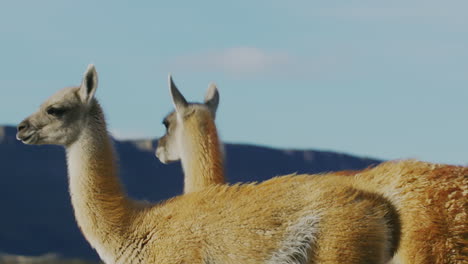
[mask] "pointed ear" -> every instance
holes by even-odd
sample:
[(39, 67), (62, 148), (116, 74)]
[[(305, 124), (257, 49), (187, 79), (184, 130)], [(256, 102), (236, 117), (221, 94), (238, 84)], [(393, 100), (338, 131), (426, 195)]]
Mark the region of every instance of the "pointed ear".
[(216, 115), (216, 111), (219, 103), (219, 93), (217, 87), (215, 83), (210, 83), (207, 91), (205, 95), (205, 99), (204, 101), (206, 106), (209, 108), (213, 115), (214, 116)]
[(96, 70), (94, 65), (90, 64), (87, 69), (84, 75), (79, 92), (79, 95), (83, 103), (88, 104), (90, 103), (96, 91), (98, 83), (98, 78)]
[(188, 105), (187, 101), (186, 100), (177, 88), (172, 79), (172, 75), (169, 75), (168, 79), (170, 92), (176, 112), (181, 116), (184, 116), (184, 113)]

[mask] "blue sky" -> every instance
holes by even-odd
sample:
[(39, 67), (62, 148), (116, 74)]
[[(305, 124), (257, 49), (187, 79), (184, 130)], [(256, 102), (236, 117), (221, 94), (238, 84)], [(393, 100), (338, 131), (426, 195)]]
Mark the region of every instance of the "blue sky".
[(468, 30), (468, 1), (403, 0), (387, 1), (170, 1), (109, 1), (33, 0), (27, 1), (3, 1), (0, 11), (0, 124), (15, 124), (35, 110), (41, 102), (61, 87), (79, 84), (87, 64), (94, 63), (99, 73), (100, 83), (97, 94), (106, 112), (111, 131), (119, 138), (157, 137), (163, 134), (162, 117), (172, 109), (167, 86), (167, 74), (171, 72), (177, 85), (189, 100), (201, 101), (210, 81), (215, 81), (219, 87), (221, 98), (217, 122), (223, 140), (229, 142), (261, 144), (274, 147), (330, 150), (386, 159), (414, 158), (443, 163), (468, 164)]

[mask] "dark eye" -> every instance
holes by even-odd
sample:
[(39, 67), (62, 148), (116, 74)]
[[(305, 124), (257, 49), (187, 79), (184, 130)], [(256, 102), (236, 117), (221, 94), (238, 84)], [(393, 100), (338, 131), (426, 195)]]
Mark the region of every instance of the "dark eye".
[(68, 109), (62, 108), (51, 107), (47, 109), (47, 114), (57, 117), (61, 117), (67, 110)]
[(164, 120), (163, 120), (162, 124), (163, 122), (163, 124), (166, 128), (167, 130), (169, 127), (169, 123), (166, 119)]

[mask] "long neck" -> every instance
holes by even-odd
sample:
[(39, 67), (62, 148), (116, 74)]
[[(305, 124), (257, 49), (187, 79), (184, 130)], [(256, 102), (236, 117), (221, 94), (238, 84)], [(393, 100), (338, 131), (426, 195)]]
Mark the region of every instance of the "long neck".
[(123, 235), (126, 221), (128, 221), (131, 208), (131, 203), (124, 192), (118, 177), (118, 171), (112, 142), (108, 135), (104, 118), (102, 111), (98, 103), (94, 102), (90, 111), (91, 115), (81, 134), (78, 140), (66, 148), (72, 204), (78, 224), (87, 239), (103, 259), (114, 254), (116, 249), (115, 245), (121, 245), (121, 240)]
[(214, 122), (211, 118), (202, 122), (196, 121), (184, 123), (184, 128), (183, 139), (184, 149), (181, 160), (185, 175), (184, 180), (184, 191), (185, 193), (197, 191), (212, 185), (225, 183), (223, 163), (223, 158), (222, 147), (219, 141), (216, 127)]

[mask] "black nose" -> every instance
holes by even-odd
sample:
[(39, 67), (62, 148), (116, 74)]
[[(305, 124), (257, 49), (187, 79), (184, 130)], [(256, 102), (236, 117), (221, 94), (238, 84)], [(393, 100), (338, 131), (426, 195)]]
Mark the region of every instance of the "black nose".
[(29, 126), (30, 126), (28, 121), (26, 120), (22, 121), (17, 127), (18, 132), (20, 132), (22, 130), (29, 128)]

